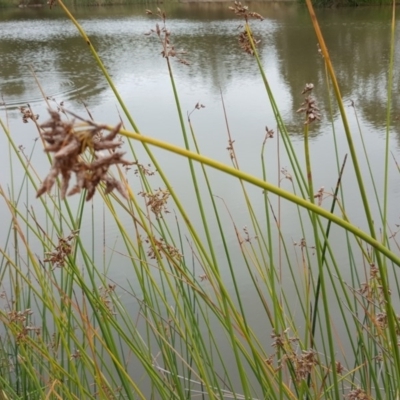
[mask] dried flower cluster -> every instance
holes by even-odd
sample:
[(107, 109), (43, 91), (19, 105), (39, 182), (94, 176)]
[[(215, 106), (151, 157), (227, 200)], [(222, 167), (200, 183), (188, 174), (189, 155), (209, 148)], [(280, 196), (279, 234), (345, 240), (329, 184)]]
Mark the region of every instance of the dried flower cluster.
[[(37, 192), (37, 197), (51, 190), (59, 174), (62, 178), (61, 189), (61, 198), (64, 199), (66, 195), (72, 195), (87, 189), (86, 201), (90, 200), (94, 196), (97, 186), (101, 183), (105, 184), (106, 195), (116, 188), (126, 199), (127, 194), (123, 185), (108, 174), (109, 167), (114, 164), (130, 165), (132, 163), (121, 158), (125, 153), (115, 150), (123, 143), (114, 140), (119, 131), (121, 124), (117, 125), (111, 132), (104, 136), (102, 134), (103, 127), (89, 121), (83, 124), (77, 125), (74, 120), (70, 121), (64, 121), (58, 112), (49, 110), (51, 116), (50, 120), (41, 125), (41, 136), (46, 144), (45, 151), (54, 153), (53, 163), (50, 172)], [(88, 148), (91, 152), (92, 162), (84, 162), (82, 156)], [(72, 173), (76, 175), (76, 185), (67, 193)]]
[(202, 274), (197, 277), (200, 279), (200, 282), (207, 281), (209, 280), (207, 275), (206, 274)]
[(113, 316), (117, 315), (114, 308), (112, 301), (110, 298), (112, 293), (115, 291), (116, 285), (114, 284), (109, 284), (105, 287), (101, 286), (99, 289), (100, 297), (100, 301), (111, 316)]
[(387, 316), (385, 312), (381, 312), (377, 314), (376, 315), (376, 319), (375, 319), (377, 324), (381, 329), (385, 329), (387, 326), (388, 321), (387, 320)]
[(19, 311), (13, 310), (7, 313), (8, 321), (11, 323), (23, 323), (27, 321), (27, 320), (33, 313), (31, 309), (27, 309), (23, 311)]
[(81, 354), (79, 350), (80, 349), (75, 349), (75, 351), (71, 354), (70, 359), (70, 361), (79, 359), (81, 358)]
[(243, 228), (244, 238), (242, 239), (240, 239), (240, 245), (242, 245), (244, 243), (251, 243), (253, 238), (254, 239), (257, 240), (258, 238), (257, 236), (251, 237), (247, 226), (244, 226)]
[(231, 138), (228, 142), (228, 147), (226, 149), (228, 150), (230, 158), (232, 159), (230, 160), (234, 160), (235, 158), (234, 146), (233, 146), (235, 142), (235, 140), (231, 140)]
[[(285, 353), (283, 356), (278, 362), (278, 369), (282, 368), (285, 363), (289, 364), (295, 375), (297, 381), (299, 382), (305, 380), (312, 372), (314, 368), (318, 363), (315, 350), (313, 349), (298, 351), (298, 345), (299, 339), (295, 337), (290, 337), (288, 334), (289, 330), (287, 327), (280, 335), (273, 332), (271, 336), (273, 340), (272, 346), (281, 350)], [(273, 364), (274, 355), (265, 360), (269, 365)]]
[[(400, 231), (400, 224), (394, 224), (397, 229), (397, 230), (391, 232), (393, 232), (389, 237), (390, 239), (395, 238), (395, 237)], [(397, 164), (397, 161), (396, 164), (396, 165), (399, 170), (400, 170), (400, 165)]]
[(293, 242), (294, 246), (298, 246), (302, 249), (306, 248), (307, 246), (307, 244), (305, 238), (301, 238), (300, 242), (296, 242), (296, 241)]
[(265, 129), (266, 133), (263, 141), (263, 145), (264, 147), (268, 139), (273, 139), (274, 137), (274, 130), (270, 129), (266, 126)]
[(145, 242), (150, 245), (147, 255), (152, 259), (156, 259), (158, 254), (161, 259), (163, 254), (167, 254), (171, 258), (177, 259), (176, 261), (180, 262), (183, 256), (181, 252), (175, 247), (165, 242), (163, 238), (160, 238), (158, 241), (154, 236), (151, 242), (150, 239), (145, 239)]
[[(137, 175), (138, 175), (142, 174), (147, 176), (151, 176), (155, 175), (155, 169), (154, 171), (150, 169), (151, 165), (152, 164), (147, 164), (147, 166), (144, 165), (137, 162), (135, 162), (131, 163), (135, 165), (138, 167), (134, 170), (134, 174)], [(127, 169), (129, 169), (128, 167)]]
[(347, 397), (348, 397), (349, 400), (370, 400), (372, 399), (365, 391), (360, 388), (356, 388), (356, 389), (350, 391)]
[(159, 8), (157, 8), (157, 12), (155, 13), (148, 9), (146, 11), (146, 15), (155, 15), (161, 19), (163, 25), (160, 29), (159, 23), (156, 24), (155, 29), (151, 29), (146, 35), (150, 35), (154, 32), (158, 37), (162, 46), (161, 55), (165, 58), (175, 57), (181, 63), (185, 65), (190, 65), (190, 63), (185, 59), (180, 56), (187, 54), (184, 50), (176, 50), (174, 46), (171, 43), (171, 31), (166, 28), (166, 13)]
[(256, 39), (253, 35), (251, 31), (249, 35), (248, 30), (243, 30), (239, 35), (239, 45), (242, 50), (251, 55), (254, 55), (254, 52), (252, 42), (254, 45), (254, 47), (258, 47), (257, 46), (260, 42), (260, 40)]
[(195, 105), (195, 109), (201, 110), (199, 109), (204, 108), (205, 108), (205, 105), (204, 105), (199, 102)]
[[(365, 314), (367, 323), (363, 323), (363, 329), (369, 329), (369, 333), (377, 338), (381, 336), (386, 339), (386, 334), (385, 330), (388, 328), (390, 315), (388, 315), (385, 307), (386, 301), (382, 284), (382, 279), (379, 273), (379, 271), (375, 263), (371, 262), (370, 267), (369, 276), (366, 281), (361, 283), (359, 289), (353, 289), (354, 293), (359, 295), (363, 298), (361, 300), (365, 306)], [(394, 320), (395, 326), (395, 332), (398, 337), (398, 346), (400, 346), (400, 315), (396, 315)], [(391, 290), (388, 288), (388, 294), (391, 295)]]
[(260, 40), (256, 39), (253, 35), (248, 24), (248, 20), (251, 18), (260, 20), (261, 21), (265, 19), (259, 14), (255, 12), (250, 12), (247, 6), (242, 5), (241, 2), (235, 1), (233, 6), (229, 7), (230, 10), (234, 12), (238, 16), (244, 18), (245, 22), (245, 29), (239, 33), (239, 44), (240, 48), (250, 55), (254, 55), (254, 50), (260, 42)]
[[(57, 99), (51, 96), (46, 96), (46, 98), (48, 101), (53, 103), (53, 107), (52, 108), (56, 110), (60, 113), (67, 114), (67, 113), (64, 107), (65, 104), (64, 101), (62, 101), (58, 102)], [(91, 120), (93, 120), (93, 118), (90, 112), (87, 108), (85, 102), (81, 100), (81, 103), (84, 107), (87, 113)]]
[(324, 192), (324, 186), (321, 186), (321, 187), (314, 196), (314, 198), (318, 199), (318, 205), (321, 206), (322, 204)]
[(278, 334), (274, 331), (271, 335), (271, 337), (273, 340), (272, 346), (277, 348), (284, 349), (288, 344), (290, 349), (292, 344), (292, 343), (296, 343), (300, 340), (299, 339), (295, 337), (291, 337), (288, 335), (289, 329), (290, 328), (286, 328), (282, 333)]
[(23, 123), (28, 123), (29, 119), (33, 120), (31, 121), (36, 121), (39, 119), (39, 115), (33, 113), (29, 105), (27, 106), (29, 107), (23, 107), (23, 106), (19, 108), (22, 115), (22, 119)]
[(309, 124), (315, 121), (316, 120), (320, 120), (319, 108), (316, 106), (316, 102), (315, 100), (311, 95), (312, 89), (313, 91), (314, 85), (311, 83), (306, 83), (304, 90), (303, 88), (302, 94), (306, 95), (305, 99), (301, 106), (302, 107), (297, 110), (297, 113), (301, 112), (305, 112), (306, 118), (305, 124)]
[(29, 332), (31, 332), (35, 333), (36, 336), (39, 336), (41, 332), (41, 328), (39, 327), (28, 325), (26, 325), (22, 327), (16, 338), (16, 342), (19, 343), (20, 343), (28, 336)]
[(64, 238), (59, 237), (59, 242), (54, 251), (45, 253), (46, 257), (42, 262), (50, 262), (52, 265), (52, 269), (64, 267), (66, 257), (72, 253), (72, 246), (71, 241), (78, 235), (79, 231), (73, 231), (68, 237)]
[(195, 106), (191, 112), (188, 112), (188, 119), (190, 123), (190, 118), (193, 113), (197, 110), (202, 110), (200, 109), (205, 108), (205, 105), (201, 104), (203, 103), (197, 102)]
[[(375, 324), (382, 330), (387, 328), (388, 326), (388, 318), (386, 312), (380, 312), (375, 315)], [(395, 328), (397, 336), (400, 336), (400, 317), (398, 314), (396, 317), (397, 319), (396, 328)], [(379, 332), (376, 333), (379, 334)], [(399, 345), (400, 347), (400, 342)]]
[(337, 374), (342, 375), (345, 370), (344, 366), (342, 365), (340, 361), (336, 361), (336, 370)]
[(274, 138), (274, 131), (273, 129), (269, 129), (266, 125), (265, 129), (266, 133), (266, 136), (265, 140), (267, 140), (269, 138)]
[(309, 350), (303, 350), (301, 354), (292, 353), (287, 357), (291, 361), (295, 371), (296, 376), (296, 380), (300, 382), (300, 381), (305, 380), (312, 371), (314, 367), (318, 363), (314, 349)]
[[(360, 288), (356, 291), (359, 293), (370, 303), (375, 303), (381, 305), (385, 303), (385, 298), (383, 292), (383, 288), (381, 284), (381, 279), (377, 268), (374, 264), (370, 264), (370, 276), (368, 281), (361, 283)], [(391, 294), (390, 289), (388, 294)]]
[(244, 18), (246, 22), (247, 22), (249, 18), (259, 19), (261, 21), (265, 19), (260, 15), (261, 14), (255, 12), (251, 12), (248, 10), (248, 6), (242, 5), (241, 2), (235, 1), (233, 6), (229, 7), (229, 10), (233, 11), (236, 15)]
[(168, 199), (170, 195), (169, 191), (164, 189), (164, 190), (160, 188), (152, 193), (142, 192), (137, 193), (144, 198), (147, 199), (146, 206), (150, 207), (151, 211), (155, 214), (157, 218), (162, 218), (162, 212), (169, 213), (169, 212), (166, 206)]
[(13, 310), (7, 313), (8, 322), (15, 325), (16, 331), (16, 343), (21, 343), (28, 335), (30, 331), (36, 334), (36, 336), (40, 335), (42, 329), (29, 324), (30, 317), (33, 313), (31, 309), (27, 309), (23, 311)]
[(370, 266), (370, 279), (374, 279), (378, 277), (379, 273), (379, 269), (377, 267), (374, 263), (371, 263)]

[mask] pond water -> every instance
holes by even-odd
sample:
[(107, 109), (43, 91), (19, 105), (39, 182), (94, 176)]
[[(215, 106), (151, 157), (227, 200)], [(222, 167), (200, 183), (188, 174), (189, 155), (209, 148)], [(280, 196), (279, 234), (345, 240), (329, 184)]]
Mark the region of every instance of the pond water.
[[(200, 147), (205, 155), (229, 163), (227, 131), (221, 98), (222, 93), (231, 132), (242, 168), (246, 171), (261, 176), (260, 154), (266, 126), (275, 130), (274, 119), (255, 60), (241, 51), (238, 45), (239, 21), (228, 8), (228, 4), (167, 4), (168, 23), (176, 49), (185, 49), (189, 67), (174, 61), (173, 69), (184, 115), (193, 110), (196, 103), (201, 101), (206, 107), (192, 117)], [(66, 108), (85, 115), (84, 102), (96, 121), (117, 124), (122, 113), (112, 92), (75, 27), (57, 7), (53, 9), (22, 9), (2, 10), (0, 21), (1, 96), (4, 103), (1, 113), (17, 143), (30, 151), (37, 136), (33, 124), (23, 124), (19, 107), (30, 104), (43, 122), (47, 113), (41, 90), (56, 102), (63, 102)], [(318, 51), (315, 37), (306, 8), (296, 4), (271, 4), (253, 3), (250, 8), (264, 16), (265, 20), (252, 22), (255, 36), (260, 39), (260, 51), (262, 62), (281, 113), (302, 159), (303, 116), (296, 113), (304, 99), (301, 93), (306, 83), (311, 82), (315, 85), (314, 94), (321, 112), (321, 121), (312, 127), (312, 159), (314, 170), (314, 187), (333, 187), (337, 178), (336, 160), (332, 151), (333, 142), (324, 64)], [(157, 18), (146, 16), (144, 6), (99, 8), (78, 8), (73, 10), (98, 52), (141, 132), (179, 145), (183, 142), (166, 63), (160, 54), (161, 47), (155, 36), (145, 36), (157, 23)], [(355, 104), (358, 118), (373, 170), (378, 180), (383, 171), (383, 156), (385, 132), (387, 75), (391, 10), (387, 8), (364, 8), (358, 9), (316, 10), (339, 80), (357, 146), (361, 146), (359, 131), (351, 102)], [(177, 178), (177, 193), (185, 193), (186, 161), (175, 158), (171, 164), (168, 153), (155, 151), (167, 173)], [(214, 179), (224, 187), (218, 195), (223, 195), (230, 210), (239, 217), (239, 224), (246, 225), (248, 221), (240, 219), (241, 204), (235, 201), (237, 187), (217, 175)], [(393, 98), (393, 123), (391, 127), (391, 150), (395, 156), (399, 153), (399, 100), (396, 94)], [(282, 177), (277, 169), (276, 145), (267, 147), (268, 174), (275, 182)], [(348, 152), (337, 109), (333, 106), (333, 116), (341, 158)], [(359, 199), (355, 197), (353, 206), (347, 203), (347, 210), (355, 221), (364, 221)], [(390, 176), (392, 206), (398, 203), (400, 195), (400, 183), (396, 175)], [(3, 161), (9, 157), (6, 136), (0, 135), (0, 156)], [(2, 162), (1, 185), (9, 184), (9, 163)], [(34, 156), (44, 172), (48, 169), (47, 159), (36, 150)], [(113, 241), (118, 233), (116, 227), (110, 225), (107, 230), (108, 240)], [(394, 73), (394, 93), (398, 93), (399, 77)], [(299, 230), (289, 225), (289, 234), (296, 238)], [(354, 181), (349, 167), (347, 177), (350, 188)], [(282, 155), (281, 167), (288, 166), (288, 160)], [(186, 196), (189, 209), (192, 203), (192, 193)], [(16, 181), (19, 169), (13, 171)]]
[[(173, 61), (172, 65), (184, 115), (193, 110), (198, 101), (206, 106), (192, 115), (192, 119), (200, 147), (205, 155), (230, 164), (227, 130), (221, 98), (225, 101), (227, 118), (242, 170), (261, 176), (261, 148), (265, 135), (265, 126), (275, 129), (275, 122), (255, 60), (240, 50), (238, 40), (240, 22), (228, 8), (228, 3), (165, 5), (171, 37), (176, 49), (185, 49), (189, 66)], [(47, 118), (46, 104), (40, 91), (51, 98), (50, 104), (63, 103), (66, 108), (85, 116), (83, 101), (96, 121), (116, 125), (122, 113), (113, 93), (97, 66), (77, 30), (58, 7), (52, 10), (42, 9), (2, 10), (0, 16), (0, 89), (3, 105), (0, 116), (6, 122), (15, 141), (30, 153), (37, 134), (32, 124), (23, 124), (19, 108), (29, 103), (42, 122)], [(250, 8), (264, 16), (265, 20), (252, 22), (254, 35), (261, 40), (259, 46), (262, 63), (279, 108), (299, 154), (299, 159), (303, 162), (303, 116), (295, 112), (304, 100), (301, 93), (306, 83), (314, 83), (314, 94), (321, 112), (321, 121), (311, 126), (311, 148), (315, 188), (335, 186), (337, 178), (336, 160), (333, 151), (332, 122), (324, 66), (307, 10), (299, 4), (272, 4), (252, 3)], [(145, 14), (145, 6), (114, 7), (105, 8), (77, 8), (72, 10), (97, 50), (141, 132), (183, 146), (183, 141), (166, 63), (160, 54), (162, 49), (155, 35), (144, 35), (156, 26), (157, 19)], [(376, 8), (316, 10), (338, 78), (357, 148), (361, 149), (359, 130), (353, 108), (354, 104), (374, 175), (379, 186), (384, 167), (385, 130), (391, 8)], [(193, 192), (186, 190), (190, 179), (186, 162), (156, 149), (156, 154), (167, 175), (174, 177), (174, 187), (182, 199), (189, 213), (196, 208)], [(216, 195), (223, 199), (238, 227), (250, 225), (249, 216), (240, 214), (244, 202), (236, 201), (241, 189), (228, 178), (216, 173), (212, 178)], [(395, 69), (390, 146), (393, 155), (398, 161), (400, 150), (399, 75)], [(106, 218), (104, 236), (101, 222), (94, 236), (95, 246), (119, 249), (117, 226)], [(275, 145), (267, 146), (266, 157), (269, 176), (274, 183), (282, 178), (278, 166), (287, 167), (290, 163), (283, 153), (279, 159)], [(400, 179), (394, 171), (389, 176), (389, 208), (392, 221), (399, 222)], [(4, 187), (11, 185), (6, 135), (0, 135), (0, 184)], [(355, 195), (346, 205), (347, 213), (356, 224), (366, 228), (359, 195)], [(348, 152), (344, 134), (337, 108), (333, 105), (332, 111), (340, 159)], [(288, 208), (288, 217), (281, 219), (286, 235), (294, 241), (301, 240), (300, 227), (292, 225), (290, 215), (296, 211)], [(129, 267), (123, 260), (115, 259), (113, 264), (118, 266), (110, 272), (116, 282), (123, 282)], [(37, 148), (33, 157), (38, 173), (45, 173), (48, 168), (47, 160)], [(249, 187), (256, 208), (264, 205), (260, 190)], [(343, 182), (349, 192), (355, 183), (350, 164)], [(366, 163), (362, 162), (368, 189), (372, 190)], [(142, 189), (134, 186), (137, 178), (133, 174), (128, 178), (137, 193)], [(13, 168), (15, 183), (22, 178), (22, 172)], [(5, 210), (0, 208), (0, 220), (9, 218)], [(236, 235), (233, 229), (228, 241), (236, 243)], [(89, 223), (82, 231), (90, 236), (91, 228)], [(139, 159), (146, 163), (145, 155), (138, 149)], [(251, 305), (252, 292), (244, 296)], [(96, 212), (102, 217), (102, 208), (99, 204)], [(335, 233), (339, 244), (341, 235), (339, 230)], [(3, 241), (7, 232), (0, 232)], [(284, 182), (285, 187), (290, 190), (291, 186)]]

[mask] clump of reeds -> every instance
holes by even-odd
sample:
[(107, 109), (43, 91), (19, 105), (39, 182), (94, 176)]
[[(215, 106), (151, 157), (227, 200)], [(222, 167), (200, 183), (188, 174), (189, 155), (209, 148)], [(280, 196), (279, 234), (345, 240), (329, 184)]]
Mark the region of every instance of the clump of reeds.
[[(313, 84), (304, 86), (305, 99), (299, 110), (306, 118), (298, 127), (304, 132), (305, 167), (300, 162), (270, 88), (249, 23), (251, 18), (264, 19), (237, 1), (230, 9), (246, 23), (239, 39), (241, 48), (255, 57), (275, 118), (278, 130), (266, 129), (261, 155), (262, 179), (241, 170), (234, 140), (227, 125), (230, 167), (202, 155), (190, 114), (188, 135), (170, 62), (175, 57), (187, 64), (172, 44), (165, 13), (159, 8), (155, 14), (163, 22), (150, 32), (158, 37), (170, 76), (185, 148), (141, 135), (92, 44), (77, 21), (69, 13), (110, 84), (134, 131), (123, 129), (120, 123), (114, 128), (69, 114), (64, 109), (50, 110), (50, 120), (39, 125), (38, 117), (30, 107), (21, 110), (24, 122), (35, 123), (50, 161), (50, 173), (41, 181), (28, 157), (24, 157), (0, 119), (13, 153), (27, 173), (19, 191), (0, 188), (0, 195), (11, 216), (6, 243), (0, 245), (0, 399), (55, 398), (159, 399), (223, 398), (248, 399), (348, 399), (355, 400), (397, 398), (399, 391), (400, 362), (398, 347), (399, 323), (396, 298), (400, 293), (395, 274), (389, 277), (389, 269), (400, 267), (396, 237), (386, 229), (389, 224), (386, 211), (373, 220), (364, 186), (335, 75), (313, 11), (308, 1), (328, 73), (342, 116), (369, 232), (364, 231), (352, 224), (345, 208), (346, 193), (341, 186), (346, 157), (340, 167), (334, 192), (314, 191), (309, 141), (311, 123), (322, 118), (312, 94)], [(194, 192), (199, 219), (188, 214), (172, 183), (150, 148), (154, 145), (187, 158), (191, 184), (185, 190)], [(223, 199), (215, 195), (208, 166), (234, 177), (242, 193), (243, 212), (250, 223), (241, 229)], [(119, 233), (120, 241), (111, 251), (103, 230), (103, 247), (98, 244), (99, 219), (85, 210), (96, 191)], [(280, 168), (280, 177), (276, 185), (268, 178), (263, 150), (279, 141), (291, 165)], [(294, 241), (286, 235), (280, 201), (275, 205), (274, 194), (295, 204), (299, 218), (289, 222), (300, 225), (302, 236)], [(118, 135), (143, 143), (150, 162), (139, 162), (131, 146), (132, 161), (125, 160)], [(121, 169), (136, 164), (135, 176), (141, 182), (136, 194), (123, 177)], [(337, 249), (330, 239), (333, 224), (343, 230), (346, 246)], [(264, 204), (261, 211), (254, 206), (247, 182), (262, 190)], [(31, 187), (39, 196), (51, 192), (59, 195), (29, 201)], [(344, 260), (350, 264), (351, 282), (340, 267)], [(69, 204), (68, 195), (81, 196), (76, 209)], [(114, 280), (110, 267), (121, 269), (122, 281)], [(229, 214), (228, 224), (223, 218), (220, 203)], [(290, 184), (291, 192), (281, 189), (282, 180)], [(382, 237), (378, 239), (374, 229), (382, 224)], [(159, 179), (156, 190), (151, 190), (153, 178)], [(253, 323), (254, 312), (263, 330)], [(120, 180), (109, 172), (113, 165)], [(194, 162), (201, 162), (202, 169), (193, 168)], [(27, 203), (22, 205), (21, 194), (26, 194)], [(199, 101), (193, 110), (205, 108)], [(227, 237), (233, 232), (235, 243)], [(383, 204), (378, 195), (378, 209)], [(70, 189), (72, 177), (77, 181)], [(251, 294), (251, 305), (245, 302)], [(67, 11), (62, 1), (58, 4)]]

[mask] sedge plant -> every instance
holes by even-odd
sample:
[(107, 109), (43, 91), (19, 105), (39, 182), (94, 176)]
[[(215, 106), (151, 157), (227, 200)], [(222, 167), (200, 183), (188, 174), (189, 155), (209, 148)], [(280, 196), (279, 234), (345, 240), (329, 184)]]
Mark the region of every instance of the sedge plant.
[[(320, 116), (309, 82), (304, 89), (305, 100), (299, 111), (304, 114), (304, 166), (296, 152), (261, 62), (251, 20), (264, 18), (236, 1), (231, 9), (244, 24), (239, 36), (240, 48), (257, 64), (277, 129), (267, 129), (261, 148), (260, 175), (248, 174), (237, 156), (229, 123), (229, 111), (224, 106), (231, 166), (205, 156), (199, 144), (194, 116), (201, 118), (202, 105), (198, 102), (185, 121), (173, 68), (173, 60), (189, 64), (173, 46), (167, 16), (162, 9), (146, 12), (160, 20), (151, 32), (159, 40), (171, 85), (184, 144), (183, 148), (141, 133), (86, 32), (61, 1), (57, 2), (74, 23), (114, 93), (130, 127), (108, 125), (59, 107), (50, 109), (50, 119), (40, 125), (33, 110), (23, 109), (23, 119), (35, 125), (50, 164), (48, 176), (41, 176), (31, 161), (33, 155), (18, 148), (4, 121), (0, 122), (9, 143), (11, 188), (0, 187), (0, 198), (10, 217), (5, 242), (0, 245), (0, 399), (80, 399), (84, 398), (131, 399), (229, 399), (374, 399), (396, 398), (399, 394), (400, 362), (398, 347), (399, 320), (396, 314), (398, 287), (391, 279), (400, 265), (399, 246), (388, 220), (389, 131), (392, 90), (388, 89), (387, 137), (383, 194), (373, 182), (380, 218), (373, 216), (360, 165), (360, 157), (368, 158), (367, 152), (359, 153), (354, 145), (333, 66), (310, 1), (306, 2), (324, 59), (330, 101), (338, 104), (350, 154), (342, 158), (335, 147), (338, 169), (332, 192), (314, 186), (310, 128)], [(184, 200), (174, 189), (174, 176), (168, 176), (152, 150), (156, 147), (169, 152), (170, 158), (183, 157), (188, 161), (187, 171), (196, 203), (195, 211), (188, 212)], [(240, 187), (241, 201), (249, 226), (241, 229), (224, 199), (216, 194), (212, 174), (222, 174)], [(346, 212), (346, 193), (341, 182), (350, 167), (354, 170), (368, 231), (357, 227)], [(281, 169), (278, 183), (271, 177), (264, 156), (265, 147), (274, 145), (290, 161), (290, 169)], [(292, 204), (303, 238), (295, 245), (287, 236), (281, 206)], [(105, 223), (113, 223), (120, 238), (111, 246), (105, 245)], [(254, 206), (249, 187), (257, 187), (263, 194), (262, 213)], [(337, 248), (331, 239), (332, 229), (345, 233), (346, 248)], [(393, 9), (389, 83), (393, 77), (395, 18)], [(127, 170), (134, 169), (142, 188), (139, 192), (128, 183)], [(343, 254), (353, 272), (351, 282), (346, 281), (342, 268)], [(136, 153), (137, 146), (143, 146), (150, 163), (140, 163)], [(122, 265), (126, 278), (121, 282), (112, 275), (117, 265)], [(17, 184), (13, 172), (17, 166), (25, 172), (23, 180)], [(246, 303), (243, 282), (251, 293), (251, 305)], [(290, 191), (281, 187), (282, 179), (291, 183)], [(122, 151), (119, 136), (127, 141)], [(254, 312), (262, 326), (253, 323)], [(381, 236), (376, 234), (379, 220)]]

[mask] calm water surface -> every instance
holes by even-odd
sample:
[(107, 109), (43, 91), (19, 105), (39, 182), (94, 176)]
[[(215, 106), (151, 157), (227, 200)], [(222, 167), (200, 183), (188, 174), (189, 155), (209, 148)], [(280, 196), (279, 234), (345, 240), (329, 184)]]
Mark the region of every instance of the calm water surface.
[[(275, 128), (274, 120), (255, 61), (239, 49), (237, 41), (239, 21), (227, 8), (227, 4), (190, 4), (167, 6), (168, 23), (176, 49), (185, 49), (190, 66), (172, 62), (183, 111), (190, 112), (198, 101), (207, 106), (192, 117), (201, 150), (207, 155), (228, 163), (226, 126), (221, 100), (221, 92), (224, 98), (230, 130), (233, 137), (242, 169), (261, 177), (261, 147), (265, 134), (265, 126)], [(18, 108), (29, 103), (42, 120), (46, 120), (46, 106), (32, 70), (46, 95), (76, 112), (84, 115), (83, 100), (96, 120), (113, 124), (118, 123), (120, 110), (113, 94), (76, 29), (58, 9), (1, 10), (0, 19), (0, 91), (4, 104), (1, 113), (17, 143), (25, 147), (27, 154), (31, 151), (37, 134), (32, 124), (23, 124)], [(145, 16), (145, 6), (75, 9), (74, 13), (93, 42), (141, 132), (181, 145), (182, 138), (165, 60), (160, 56), (161, 48), (155, 37), (145, 35), (157, 22), (155, 18)], [(253, 22), (254, 35), (261, 39), (260, 50), (263, 65), (279, 106), (299, 153), (299, 159), (303, 160), (302, 117), (296, 113), (302, 102), (301, 92), (307, 82), (314, 82), (316, 99), (321, 110), (322, 120), (312, 127), (312, 159), (314, 170), (315, 187), (334, 188), (337, 176), (324, 67), (306, 9), (298, 5), (266, 4), (255, 3), (250, 7), (264, 16), (266, 20)], [(377, 184), (383, 173), (389, 31), (391, 8), (364, 8), (358, 9), (318, 10), (318, 16), (336, 70), (357, 146), (362, 151), (354, 109), (350, 105), (353, 100)], [(155, 150), (166, 173), (175, 178), (174, 185), (189, 211), (195, 210), (193, 194), (186, 189), (190, 180), (186, 161)], [(248, 215), (242, 215), (243, 203), (237, 200), (241, 188), (233, 181), (217, 173), (212, 177), (216, 195), (223, 199), (239, 227), (251, 224)], [(393, 107), (394, 121), (391, 127), (391, 152), (399, 158), (399, 75), (395, 69)], [(393, 220), (399, 221), (400, 180), (394, 171), (390, 176), (390, 210)], [(0, 134), (0, 185), (10, 185), (7, 140)], [(268, 176), (274, 183), (280, 179), (277, 163), (276, 141), (266, 149)], [(344, 135), (337, 110), (333, 105), (333, 119), (341, 160), (347, 152)], [(359, 198), (356, 194), (346, 208), (352, 219), (365, 228)], [(302, 239), (299, 227), (291, 225), (290, 214), (296, 211), (288, 208), (288, 217), (282, 219), (286, 234), (295, 241)], [(114, 223), (106, 219), (106, 245), (118, 248), (118, 230)], [(130, 267), (121, 259), (115, 258), (114, 279), (122, 281)], [(39, 147), (33, 157), (39, 173), (45, 173), (49, 166)], [(249, 187), (255, 206), (264, 207), (260, 190)], [(343, 182), (347, 190), (351, 190), (354, 180), (350, 165)], [(290, 164), (283, 154), (280, 160), (281, 168)], [(134, 188), (138, 181), (133, 174), (128, 177)], [(100, 246), (103, 238), (101, 233), (93, 239)], [(22, 177), (22, 173), (14, 168), (15, 181)], [(148, 162), (137, 145), (142, 162)], [(102, 215), (101, 203), (94, 211)], [(237, 242), (233, 229), (230, 242)], [(290, 190), (290, 185), (285, 181), (281, 184)], [(250, 303), (253, 296), (250, 292), (247, 296)], [(336, 232), (339, 242), (341, 233)]]
[[(184, 57), (192, 63), (189, 67), (174, 61), (173, 66), (183, 112), (190, 112), (199, 100), (207, 107), (192, 116), (201, 149), (207, 155), (228, 163), (226, 126), (221, 101), (221, 92), (224, 96), (230, 128), (243, 170), (260, 175), (260, 153), (266, 126), (276, 127), (254, 59), (240, 51), (237, 39), (239, 22), (227, 8), (227, 4), (189, 4), (166, 7), (174, 46), (189, 53)], [(32, 71), (45, 94), (74, 111), (85, 114), (81, 101), (85, 103), (95, 119), (112, 124), (118, 122), (120, 111), (114, 96), (73, 24), (57, 9), (2, 10), (0, 17), (0, 91), (7, 108), (0, 115), (7, 120), (15, 140), (29, 151), (36, 136), (34, 127), (22, 123), (18, 107), (29, 103), (43, 122), (46, 117), (46, 106)], [(139, 128), (144, 133), (182, 145), (182, 138), (165, 61), (160, 54), (160, 45), (155, 36), (145, 36), (158, 20), (145, 15), (143, 6), (130, 7), (86, 8), (73, 11), (93, 42)], [(266, 4), (254, 3), (251, 8), (265, 16), (265, 21), (253, 21), (254, 34), (261, 39), (260, 50), (263, 64), (281, 112), (302, 156), (302, 117), (296, 113), (302, 102), (301, 92), (306, 82), (314, 82), (316, 99), (321, 110), (322, 121), (312, 127), (315, 187), (333, 187), (336, 177), (336, 165), (332, 150), (333, 142), (323, 61), (317, 50), (316, 41), (306, 9), (298, 5)], [(382, 174), (385, 130), (389, 24), (391, 12), (389, 8), (365, 8), (361, 9), (319, 10), (318, 15), (338, 76), (344, 100), (347, 105), (354, 101), (362, 131), (376, 176)], [(395, 155), (399, 153), (399, 78), (395, 72), (393, 106), (394, 122), (391, 128), (392, 150)], [(187, 179), (186, 162), (175, 158), (173, 164), (165, 153), (160, 152), (163, 167), (180, 181)], [(267, 146), (268, 176), (278, 179), (275, 144)], [(342, 158), (347, 150), (337, 110), (333, 107), (335, 127)], [(400, 198), (400, 183), (393, 177), (391, 197), (395, 203)], [(1, 160), (6, 160), (8, 151), (4, 134), (0, 139)], [(3, 185), (8, 182), (9, 166), (4, 161), (0, 179)], [(226, 184), (222, 193), (232, 200), (237, 190)], [(348, 107), (349, 117), (354, 132), (358, 132), (353, 109)], [(39, 151), (35, 151), (38, 160), (47, 171), (47, 162)], [(232, 201), (228, 206), (235, 211), (242, 206)], [(109, 226), (108, 232), (112, 238), (116, 229)], [(185, 191), (185, 185), (177, 184), (177, 190)], [(288, 161), (282, 156), (281, 165), (286, 166)], [(349, 184), (353, 183), (349, 167)], [(359, 207), (355, 204), (355, 219)], [(359, 134), (354, 138), (359, 145)]]

